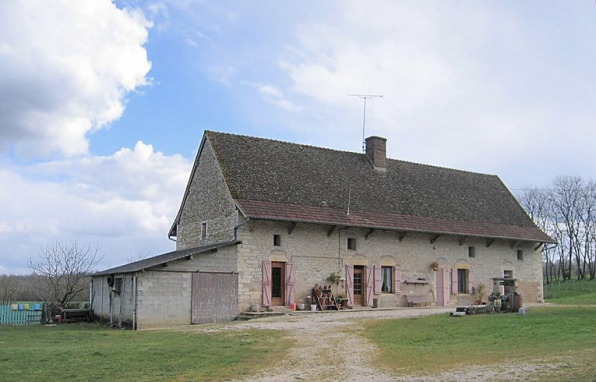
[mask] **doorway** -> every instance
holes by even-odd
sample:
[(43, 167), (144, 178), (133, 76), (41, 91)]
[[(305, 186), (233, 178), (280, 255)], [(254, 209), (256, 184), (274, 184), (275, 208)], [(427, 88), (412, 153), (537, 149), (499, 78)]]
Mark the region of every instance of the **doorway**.
[(449, 274), (448, 270), (443, 268), (439, 268), (436, 274), (436, 306), (446, 306), (449, 301)]
[(353, 291), (354, 289), (354, 306), (362, 306), (364, 303), (363, 293), (364, 293), (364, 266), (354, 266)]
[(271, 262), (271, 306), (285, 306), (285, 280), (286, 278), (285, 263), (281, 262)]

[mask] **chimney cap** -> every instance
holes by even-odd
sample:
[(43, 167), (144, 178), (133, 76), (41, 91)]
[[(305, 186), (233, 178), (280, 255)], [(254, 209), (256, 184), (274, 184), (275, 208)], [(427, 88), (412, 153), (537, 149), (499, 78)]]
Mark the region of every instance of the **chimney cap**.
[(387, 138), (382, 137), (378, 136), (370, 136), (365, 139), (366, 141), (374, 139), (379, 140), (387, 141)]

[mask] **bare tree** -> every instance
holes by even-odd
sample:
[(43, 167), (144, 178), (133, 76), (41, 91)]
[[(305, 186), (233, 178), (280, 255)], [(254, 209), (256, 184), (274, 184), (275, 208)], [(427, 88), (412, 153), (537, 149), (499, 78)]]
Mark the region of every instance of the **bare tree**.
[(578, 273), (578, 278), (583, 278), (581, 271), (581, 249), (580, 245), (581, 241), (581, 218), (582, 178), (575, 176), (567, 176), (565, 177), (558, 177), (553, 181), (552, 201), (554, 209), (557, 215), (557, 222), (564, 234), (567, 246), (567, 270), (564, 266), (564, 279), (571, 279), (574, 258), (575, 259)]
[(0, 275), (0, 304), (8, 304), (17, 300), (19, 291), (19, 280), (16, 276), (6, 275)]
[(102, 258), (99, 253), (99, 246), (82, 245), (76, 240), (72, 241), (58, 241), (42, 246), (39, 254), (36, 259), (29, 258), (29, 267), (32, 271), (34, 275), (40, 276), (40, 291), (44, 299), (54, 303), (63, 304), (67, 303), (87, 289), (86, 275), (100, 262)]

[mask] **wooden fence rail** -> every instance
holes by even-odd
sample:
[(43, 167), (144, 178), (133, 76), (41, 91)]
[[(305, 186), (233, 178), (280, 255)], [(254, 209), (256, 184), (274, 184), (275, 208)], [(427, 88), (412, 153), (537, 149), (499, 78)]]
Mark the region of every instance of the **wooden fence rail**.
[(44, 305), (40, 302), (30, 302), (26, 303), (19, 303), (0, 305), (0, 325), (38, 325), (42, 323)]

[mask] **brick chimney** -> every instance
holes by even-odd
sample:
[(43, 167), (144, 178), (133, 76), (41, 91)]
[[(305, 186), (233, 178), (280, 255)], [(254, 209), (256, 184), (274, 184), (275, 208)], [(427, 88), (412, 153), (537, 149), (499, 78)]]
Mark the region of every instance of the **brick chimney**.
[(370, 137), (366, 138), (366, 154), (372, 163), (375, 169), (380, 170), (386, 170), (387, 166), (386, 151), (386, 138), (375, 136)]

